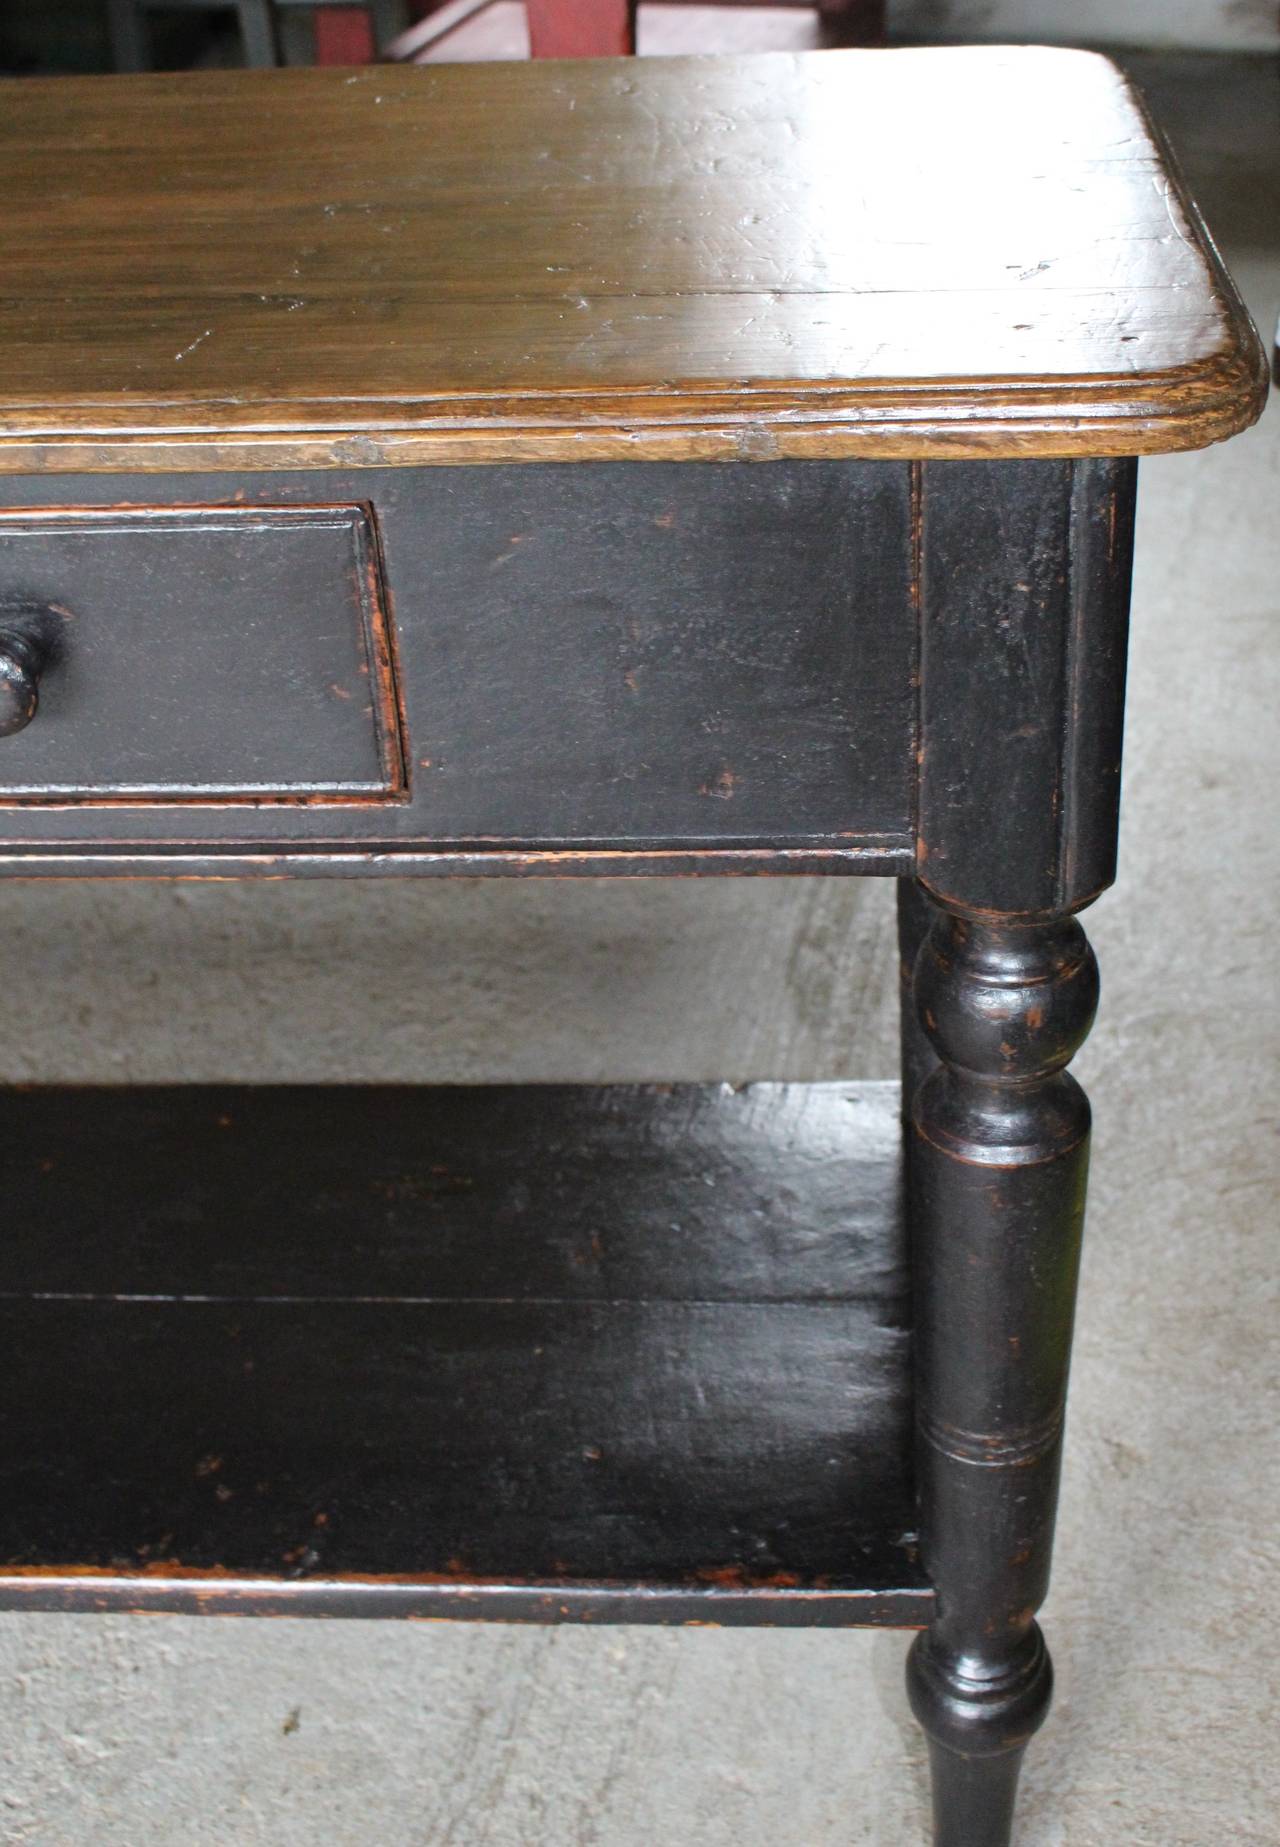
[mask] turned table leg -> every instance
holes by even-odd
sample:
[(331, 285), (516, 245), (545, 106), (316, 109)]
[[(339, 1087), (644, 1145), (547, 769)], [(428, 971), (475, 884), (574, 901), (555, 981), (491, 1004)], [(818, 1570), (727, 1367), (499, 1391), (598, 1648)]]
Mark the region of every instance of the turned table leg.
[(1045, 1717), (1052, 1689), (1052, 1667), (1034, 1615), (1047, 1591), (1087, 1167), (1089, 1109), (1085, 1094), (1064, 1068), (1089, 1031), (1097, 1001), (1097, 967), (1080, 923), (1070, 916), (1030, 925), (950, 914), (931, 904), (933, 923), (916, 962), (915, 993), (920, 1018), (940, 1061), (915, 1095), (909, 1161), (916, 1314), (918, 1477), (923, 1555), (937, 1592), (937, 1615), (909, 1654), (908, 1683), (912, 1706), (931, 1743), (936, 1847), (1002, 1847), (1009, 1841), (1018, 1773), (1025, 1743)]

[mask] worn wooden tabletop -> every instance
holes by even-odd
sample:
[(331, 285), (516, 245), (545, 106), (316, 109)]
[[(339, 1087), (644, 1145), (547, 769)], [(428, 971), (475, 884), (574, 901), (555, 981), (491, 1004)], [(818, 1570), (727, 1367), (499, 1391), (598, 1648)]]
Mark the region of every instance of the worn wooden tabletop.
[(0, 468), (139, 468), (559, 459), (1136, 453), (1202, 445), (1250, 422), (1265, 392), (1261, 347), (1138, 101), (1114, 66), (1093, 54), (1042, 49), (959, 48), (575, 63), (180, 74), (9, 83), (0, 117)]

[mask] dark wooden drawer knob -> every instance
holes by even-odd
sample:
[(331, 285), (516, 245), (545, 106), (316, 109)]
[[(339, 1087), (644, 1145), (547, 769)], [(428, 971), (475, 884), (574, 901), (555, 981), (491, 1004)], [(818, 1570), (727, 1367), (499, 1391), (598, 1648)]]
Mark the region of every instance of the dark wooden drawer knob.
[(0, 605), (0, 737), (18, 733), (32, 721), (38, 709), (40, 677), (57, 652), (61, 630), (60, 613), (49, 605), (32, 604)]

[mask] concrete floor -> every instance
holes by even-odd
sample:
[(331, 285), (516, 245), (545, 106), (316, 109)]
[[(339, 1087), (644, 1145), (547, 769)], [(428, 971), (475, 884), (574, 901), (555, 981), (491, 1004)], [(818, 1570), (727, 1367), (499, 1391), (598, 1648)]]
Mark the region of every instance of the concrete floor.
[[(1060, 1672), (1056, 1711), (1028, 1760), (1021, 1847), (1260, 1847), (1280, 1840), (1273, 1794), (1277, 1663), (1276, 1114), (1276, 618), (1280, 592), (1280, 407), (1255, 431), (1220, 450), (1145, 464), (1139, 528), (1122, 880), (1089, 917), (1107, 988), (1100, 1023), (1077, 1066), (1095, 1101), (1098, 1131), (1055, 1589), (1044, 1616)], [(575, 1631), (12, 1616), (0, 1618), (0, 1837), (4, 1842), (132, 1847), (155, 1843), (365, 1847), (905, 1847), (924, 1838), (923, 1758), (901, 1694), (902, 1637), (758, 1632)], [(894, 1065), (890, 888), (871, 882), (759, 882), (690, 885), (4, 886), (0, 914), (9, 975), (0, 1076), (11, 1079), (369, 1078), (887, 1075)], [(1269, 64), (1184, 58), (1139, 62), (1262, 325), (1280, 304), (1280, 90)]]

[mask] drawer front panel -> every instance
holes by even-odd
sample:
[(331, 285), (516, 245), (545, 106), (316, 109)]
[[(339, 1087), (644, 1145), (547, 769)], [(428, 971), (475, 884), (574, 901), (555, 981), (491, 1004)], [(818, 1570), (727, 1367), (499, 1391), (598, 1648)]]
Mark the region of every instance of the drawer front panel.
[(49, 648), (35, 718), (17, 734), (0, 738), (0, 801), (107, 802), (279, 801), (383, 798), (400, 793), (403, 781), (388, 644), (370, 519), (362, 507), (81, 509), (32, 515), (0, 513), (0, 629), (39, 620)]
[[(228, 853), (360, 855), (470, 856), (482, 872), (497, 858), (570, 854), (605, 871), (751, 868), (716, 855), (810, 854), (815, 870), (903, 870), (913, 851), (917, 629), (913, 473), (908, 464), (812, 461), (762, 464), (579, 464), (12, 481), (5, 492), (116, 505), (145, 492), (152, 510), (97, 515), (55, 513), (41, 526), (10, 500), (7, 581), (72, 609), (66, 660), (50, 673), (37, 720), (18, 737), (0, 738), (0, 852)], [(148, 693), (93, 686), (126, 656), (153, 658)], [(394, 713), (378, 661), (395, 658)], [(158, 769), (138, 767), (148, 722)], [(385, 572), (388, 637), (371, 559)]]

